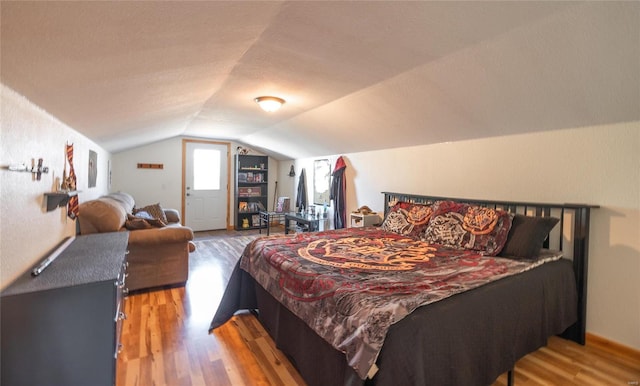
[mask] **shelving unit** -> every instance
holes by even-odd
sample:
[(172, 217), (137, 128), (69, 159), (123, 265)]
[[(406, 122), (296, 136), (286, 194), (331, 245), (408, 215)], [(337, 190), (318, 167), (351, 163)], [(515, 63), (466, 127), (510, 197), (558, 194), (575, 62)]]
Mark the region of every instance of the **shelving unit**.
[(234, 195), (235, 199), (235, 230), (242, 230), (264, 228), (261, 224), (260, 219), (260, 211), (267, 211), (268, 197), (268, 156), (246, 155), (236, 155), (235, 162), (235, 191)]

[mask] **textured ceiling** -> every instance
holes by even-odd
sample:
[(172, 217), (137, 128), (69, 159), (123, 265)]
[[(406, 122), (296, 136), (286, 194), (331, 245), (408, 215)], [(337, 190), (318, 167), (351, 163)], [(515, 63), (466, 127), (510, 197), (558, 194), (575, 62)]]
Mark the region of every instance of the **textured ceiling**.
[[(180, 135), (234, 140), (282, 159), (307, 157), (620, 122), (640, 120), (640, 2), (244, 2), (240, 1), (158, 2), (1, 2), (1, 81), (81, 133), (114, 152)], [(280, 111), (269, 114), (261, 111), (252, 99), (261, 95), (276, 95), (288, 101)]]

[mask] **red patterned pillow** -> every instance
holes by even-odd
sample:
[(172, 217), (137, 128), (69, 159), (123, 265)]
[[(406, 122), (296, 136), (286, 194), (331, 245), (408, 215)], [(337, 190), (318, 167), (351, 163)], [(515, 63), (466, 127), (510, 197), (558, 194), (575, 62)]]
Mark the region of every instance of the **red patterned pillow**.
[(496, 256), (502, 249), (507, 239), (512, 223), (513, 215), (505, 211), (449, 201), (443, 201), (434, 205), (434, 212), (425, 233), (424, 239), (427, 243), (444, 245), (455, 248), (476, 250), (485, 255)]
[(402, 202), (397, 202), (389, 211), (381, 227), (382, 229), (415, 238), (420, 238), (427, 227), (433, 211), (432, 205), (417, 204)]

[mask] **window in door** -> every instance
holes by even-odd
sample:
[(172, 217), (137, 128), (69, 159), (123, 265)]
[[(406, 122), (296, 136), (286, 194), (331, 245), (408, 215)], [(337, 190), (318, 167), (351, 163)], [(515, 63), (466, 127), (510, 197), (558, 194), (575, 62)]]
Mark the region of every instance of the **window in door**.
[(195, 149), (193, 153), (194, 161), (194, 173), (193, 190), (220, 190), (220, 175), (221, 153), (219, 150), (209, 149)]

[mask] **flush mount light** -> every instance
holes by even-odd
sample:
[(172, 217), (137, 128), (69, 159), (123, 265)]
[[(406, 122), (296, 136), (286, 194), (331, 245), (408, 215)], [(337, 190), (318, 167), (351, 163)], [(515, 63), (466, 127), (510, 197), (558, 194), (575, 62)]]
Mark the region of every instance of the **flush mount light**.
[(274, 112), (278, 110), (286, 101), (278, 97), (268, 96), (262, 96), (254, 99), (264, 111), (269, 112)]

